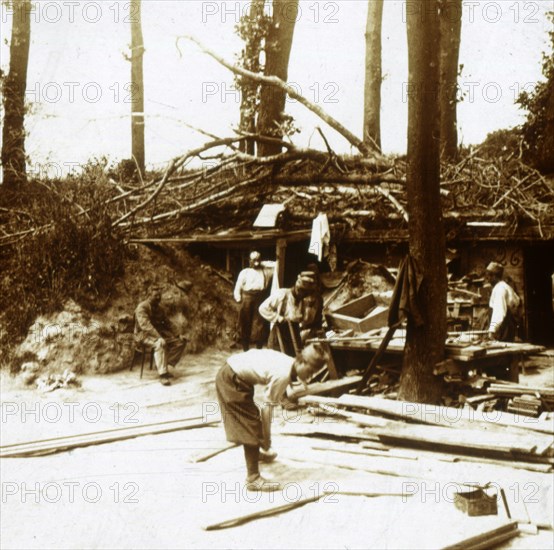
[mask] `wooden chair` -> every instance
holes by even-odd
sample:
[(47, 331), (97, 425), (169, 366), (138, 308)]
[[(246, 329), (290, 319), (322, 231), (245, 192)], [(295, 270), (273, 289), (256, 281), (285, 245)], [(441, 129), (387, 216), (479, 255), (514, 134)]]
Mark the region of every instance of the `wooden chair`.
[(149, 369), (152, 370), (154, 362), (154, 348), (144, 343), (140, 344), (135, 344), (133, 355), (131, 362), (130, 369), (131, 372), (136, 361), (137, 355), (141, 355), (141, 360), (140, 379), (142, 379), (144, 367), (145, 362), (148, 351), (150, 355), (149, 362)]

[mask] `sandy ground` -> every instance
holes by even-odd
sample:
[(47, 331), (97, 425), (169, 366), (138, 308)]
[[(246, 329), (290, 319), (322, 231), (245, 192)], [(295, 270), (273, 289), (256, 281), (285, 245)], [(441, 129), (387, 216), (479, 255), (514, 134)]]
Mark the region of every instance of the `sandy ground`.
[[(1, 548), (16, 548), (439, 548), (507, 521), (503, 507), (496, 516), (469, 518), (454, 507), (451, 492), (466, 482), (492, 483), (505, 488), (514, 520), (552, 525), (553, 475), (472, 463), (456, 464), (431, 460), (406, 460), (405, 477), (382, 475), (391, 460), (313, 449), (325, 441), (280, 434), (302, 424), (321, 420), (304, 414), (278, 411), (274, 421), (274, 446), (280, 455), (275, 463), (261, 467), (266, 476), (286, 484), (283, 493), (255, 495), (244, 490), (244, 468), (241, 448), (230, 449), (202, 463), (194, 460), (226, 445), (221, 425), (98, 445), (42, 457), (0, 460), (2, 485)], [(82, 377), (80, 389), (63, 389), (45, 394), (17, 386), (7, 374), (2, 375), (2, 445), (58, 436), (145, 424), (170, 419), (195, 417), (216, 418), (217, 408), (213, 379), (228, 352), (212, 351), (196, 356), (187, 356), (178, 365), (172, 387), (162, 387), (151, 370), (140, 381), (138, 370), (106, 376)], [(227, 529), (208, 531), (204, 527), (267, 507), (299, 502), (304, 497), (322, 496), (319, 500), (284, 513)], [(503, 547), (507, 548), (554, 548), (553, 530), (541, 529), (538, 535), (520, 536)], [(552, 372), (544, 368), (526, 370), (529, 385), (549, 381)], [(343, 494), (354, 490), (398, 494), (371, 498)]]

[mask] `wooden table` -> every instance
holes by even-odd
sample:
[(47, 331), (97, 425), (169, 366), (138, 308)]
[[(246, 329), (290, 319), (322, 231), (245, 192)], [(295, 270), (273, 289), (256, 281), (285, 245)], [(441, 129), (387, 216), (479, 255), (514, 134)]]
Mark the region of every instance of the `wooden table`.
[[(515, 382), (519, 382), (519, 370), (522, 357), (526, 355), (543, 351), (545, 347), (524, 343), (516, 343), (494, 342), (487, 346), (477, 345), (447, 344), (445, 350), (445, 358), (451, 360), (463, 374), (471, 370), (493, 374), (498, 378)], [(381, 337), (356, 340), (327, 339), (327, 341), (333, 353), (335, 366), (342, 371), (338, 352), (354, 352), (362, 355), (361, 360), (367, 365), (372, 356), (377, 350), (381, 341)], [(399, 362), (404, 351), (404, 338), (395, 337), (391, 340), (384, 355), (384, 361)]]

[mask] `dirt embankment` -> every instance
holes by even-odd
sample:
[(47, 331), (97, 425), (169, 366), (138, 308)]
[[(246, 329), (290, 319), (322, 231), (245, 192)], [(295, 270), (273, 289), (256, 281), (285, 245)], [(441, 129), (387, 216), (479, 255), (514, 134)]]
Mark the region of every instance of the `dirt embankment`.
[[(133, 355), (133, 341), (134, 311), (138, 303), (146, 298), (150, 286), (154, 283), (163, 285), (162, 308), (174, 333), (187, 339), (186, 353), (197, 353), (210, 346), (228, 347), (234, 338), (237, 312), (232, 296), (232, 285), (212, 268), (182, 250), (166, 248), (149, 249), (138, 245), (126, 262), (124, 276), (116, 282), (115, 290), (104, 308), (92, 311), (68, 299), (63, 310), (46, 316), (39, 315), (28, 331), (26, 338), (18, 347), (11, 371), (20, 373), (23, 383), (32, 384), (38, 376), (60, 375), (65, 371), (77, 373), (107, 373), (129, 368)], [(105, 297), (99, 297), (99, 301), (106, 302)]]

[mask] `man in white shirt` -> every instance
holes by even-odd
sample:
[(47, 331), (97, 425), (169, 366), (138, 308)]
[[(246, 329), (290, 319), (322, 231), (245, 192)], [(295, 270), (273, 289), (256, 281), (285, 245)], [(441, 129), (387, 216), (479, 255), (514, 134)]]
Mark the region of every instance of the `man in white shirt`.
[(264, 292), (268, 286), (273, 274), (275, 262), (271, 261), (261, 261), (261, 254), (254, 250), (250, 255), (248, 268), (243, 269), (238, 276), (234, 291), (234, 299), (241, 304), (239, 315), (239, 324), (240, 340), (244, 351), (248, 351), (251, 341), (255, 341), (257, 349), (261, 349), (264, 339), (264, 321), (260, 315), (258, 309), (264, 298)]
[[(291, 381), (296, 378), (306, 384), (313, 374), (322, 368), (329, 358), (320, 344), (309, 344), (294, 358), (274, 350), (264, 349), (254, 349), (230, 356), (216, 376), (216, 389), (227, 439), (231, 442), (243, 445), (247, 471), (246, 488), (250, 491), (275, 491), (281, 488), (278, 483), (269, 481), (260, 475), (259, 461), (271, 462), (277, 455), (271, 449), (271, 427), (272, 409), (282, 400)], [(260, 409), (254, 401), (254, 385), (265, 385), (264, 400)]]
[(517, 325), (513, 312), (519, 305), (520, 301), (519, 297), (512, 287), (502, 280), (504, 269), (502, 265), (496, 262), (490, 262), (486, 269), (485, 276), (492, 286), (492, 290), (489, 302), (489, 306), (491, 309), (491, 319), (489, 327), (489, 336), (491, 339), (508, 342), (514, 342)]

